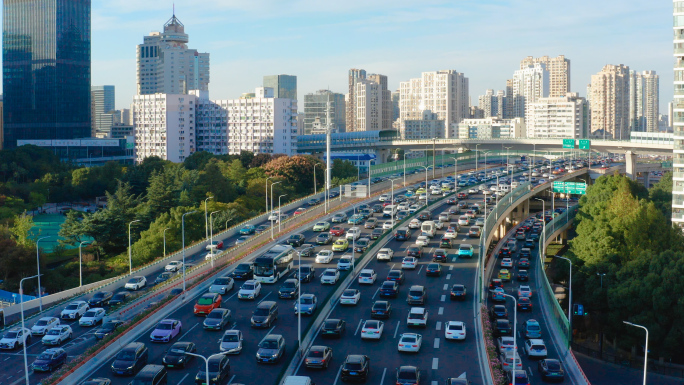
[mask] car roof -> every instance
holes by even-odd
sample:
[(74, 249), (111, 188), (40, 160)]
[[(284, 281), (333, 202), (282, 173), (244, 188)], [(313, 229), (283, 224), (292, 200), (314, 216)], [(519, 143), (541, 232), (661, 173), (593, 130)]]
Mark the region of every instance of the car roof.
[(414, 307), (410, 308), (410, 313), (413, 314), (424, 314), (426, 311), (426, 309), (421, 307)]
[(365, 356), (361, 355), (347, 355), (346, 360), (346, 362), (355, 363), (360, 363), (364, 361), (365, 361)]
[(303, 294), (302, 293), (301, 298), (315, 298), (315, 295), (313, 294), (308, 293), (307, 294)]
[(533, 344), (544, 345), (544, 341), (541, 339), (528, 339), (527, 341), (531, 344)]

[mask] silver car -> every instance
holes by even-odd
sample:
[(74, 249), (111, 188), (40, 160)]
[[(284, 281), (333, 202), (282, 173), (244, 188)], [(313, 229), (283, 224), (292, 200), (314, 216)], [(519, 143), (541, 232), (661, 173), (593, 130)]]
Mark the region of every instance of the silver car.
[(296, 302), (294, 306), (295, 315), (301, 311), (302, 314), (312, 315), (315, 311), (317, 307), (317, 297), (313, 294), (302, 294), (300, 298)]
[(228, 291), (232, 290), (234, 286), (234, 282), (233, 278), (229, 277), (219, 277), (214, 280), (209, 288), (209, 292), (214, 293), (218, 293), (222, 295), (226, 294)]
[(227, 354), (237, 354), (241, 353), (243, 346), (243, 336), (240, 330), (226, 330), (220, 341), (220, 352), (227, 352)]

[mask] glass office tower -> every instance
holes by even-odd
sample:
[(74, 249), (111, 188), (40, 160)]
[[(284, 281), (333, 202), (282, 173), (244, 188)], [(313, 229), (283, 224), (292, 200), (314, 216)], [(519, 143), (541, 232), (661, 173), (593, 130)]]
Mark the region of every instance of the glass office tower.
[(90, 94), (91, 72), (91, 0), (3, 0), (3, 61), (4, 139), (5, 148), (16, 147), (18, 139), (69, 139), (90, 137), (91, 125)]
[(293, 75), (268, 75), (263, 77), (263, 87), (269, 87), (274, 89), (274, 98), (280, 98), (297, 99), (297, 77)]

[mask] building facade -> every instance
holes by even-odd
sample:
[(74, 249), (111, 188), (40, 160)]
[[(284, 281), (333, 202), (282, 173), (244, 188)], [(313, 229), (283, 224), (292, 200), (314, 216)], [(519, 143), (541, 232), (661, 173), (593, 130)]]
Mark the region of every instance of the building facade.
[(358, 81), (366, 79), (366, 71), (362, 69), (350, 69), (348, 73), (348, 92), (345, 96), (346, 108), (346, 132), (352, 132), (357, 131), (356, 126), (357, 119), (356, 116), (356, 85)]
[(606, 139), (628, 140), (629, 136), (630, 121), (629, 116), (629, 89), (629, 66), (621, 65), (606, 65), (599, 74), (592, 75), (590, 87), (591, 136)]
[(659, 107), (659, 77), (655, 71), (644, 71), (640, 73), (631, 69), (629, 72), (629, 109), (630, 131), (647, 132), (654, 132), (658, 131)]
[(402, 120), (400, 129), (401, 139), (408, 140), (431, 139), (436, 138), (443, 139), (446, 135), (445, 119), (440, 119), (438, 115), (428, 110), (424, 110), (422, 114), (422, 118), (417, 120)]
[(91, 137), (105, 137), (111, 132), (111, 128), (117, 118), (114, 116), (115, 106), (115, 86), (111, 85), (106, 85), (102, 86), (91, 86), (91, 110), (92, 122)]
[[(346, 107), (345, 98), (343, 94), (333, 92), (329, 90), (320, 90), (313, 93), (311, 93), (304, 96), (303, 127), (300, 127), (305, 135), (319, 133), (322, 128), (324, 131), (328, 124), (327, 117), (328, 104), (330, 104), (330, 115), (332, 128), (334, 132), (346, 132)], [(316, 125), (317, 129), (313, 130)]]
[(500, 119), (493, 117), (481, 119), (464, 119), (458, 126), (458, 139), (488, 139), (511, 138), (522, 138), (526, 137), (526, 127), (524, 118)]
[(507, 118), (506, 113), (506, 103), (507, 99), (505, 95), (505, 91), (500, 90), (494, 93), (494, 90), (488, 89), (484, 95), (479, 96), (478, 101), (478, 106), (483, 112), (483, 118), (495, 117), (502, 119)]
[(274, 93), (274, 98), (284, 98), (297, 100), (297, 77), (293, 75), (268, 75), (263, 77), (263, 88), (272, 88)]
[(555, 97), (541, 98), (535, 103), (531, 103), (528, 110), (529, 114), (526, 118), (526, 130), (528, 138), (584, 138), (587, 131), (587, 122), (585, 118), (586, 114), (587, 104), (586, 100), (575, 93), (569, 93), (563, 97)]
[(563, 97), (570, 92), (570, 60), (564, 57), (564, 55), (560, 55), (560, 56), (553, 58), (546, 56), (536, 58), (529, 56), (522, 60), (521, 63), (520, 69), (524, 69), (535, 64), (543, 64), (549, 73), (549, 97)]
[(391, 129), (392, 120), (391, 93), (387, 88), (387, 77), (383, 75), (378, 75), (372, 74), (365, 80), (357, 80), (355, 94), (356, 105), (354, 114), (356, 118), (355, 131), (365, 131), (386, 130)]
[(673, 172), (672, 223), (682, 227), (684, 226), (684, 0), (673, 1), (673, 19), (674, 32), (673, 37), (674, 59), (674, 99), (672, 108), (673, 146)]
[(537, 63), (515, 71), (511, 84), (512, 105), (513, 111), (513, 117), (525, 117), (527, 112), (528, 105), (535, 102), (544, 97), (548, 97), (549, 93), (549, 74), (544, 63)]
[(3, 5), (3, 54), (4, 148), (15, 148), (18, 140), (43, 140), (85, 138), (91, 135), (91, 104), (90, 100), (91, 72), (91, 0), (4, 0)]
[(159, 93), (164, 94), (187, 94), (189, 90), (208, 91), (210, 76), (210, 58), (209, 53), (199, 53), (196, 49), (188, 49), (189, 36), (185, 33), (183, 24), (174, 15), (164, 24), (163, 32), (153, 32), (148, 36), (144, 36), (143, 44), (137, 45), (137, 95), (146, 95)]

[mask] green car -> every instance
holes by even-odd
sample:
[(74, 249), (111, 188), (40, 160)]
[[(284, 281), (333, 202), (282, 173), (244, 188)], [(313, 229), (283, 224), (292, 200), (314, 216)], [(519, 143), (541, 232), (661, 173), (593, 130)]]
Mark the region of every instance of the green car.
[(329, 231), (330, 227), (330, 223), (325, 221), (321, 222), (317, 222), (313, 227), (313, 231), (315, 232), (318, 232)]
[(345, 239), (339, 239), (334, 242), (332, 249), (333, 251), (342, 252), (346, 251), (349, 247), (349, 242)]
[(357, 225), (361, 224), (363, 223), (365, 219), (364, 218), (361, 214), (355, 214), (351, 216), (348, 221), (348, 224)]

